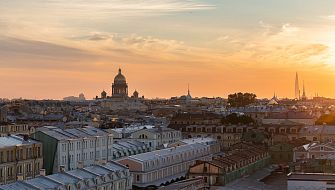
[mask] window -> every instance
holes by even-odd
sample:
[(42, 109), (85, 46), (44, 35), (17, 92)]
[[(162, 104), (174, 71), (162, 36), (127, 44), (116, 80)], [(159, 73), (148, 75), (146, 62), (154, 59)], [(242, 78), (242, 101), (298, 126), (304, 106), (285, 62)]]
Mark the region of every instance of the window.
[(140, 181), (140, 176), (138, 175), (136, 175), (136, 181)]

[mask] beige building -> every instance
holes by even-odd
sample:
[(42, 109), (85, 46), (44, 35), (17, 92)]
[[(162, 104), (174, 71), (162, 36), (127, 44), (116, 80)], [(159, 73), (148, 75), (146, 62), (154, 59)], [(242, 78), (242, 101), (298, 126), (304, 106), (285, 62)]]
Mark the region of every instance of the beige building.
[(153, 127), (155, 128), (147, 129), (143, 129), (135, 132), (131, 134), (131, 138), (134, 139), (138, 140), (145, 143), (151, 147), (155, 148), (153, 149), (158, 149), (165, 148), (168, 144), (176, 142), (182, 139), (182, 135), (181, 132), (170, 128), (162, 127)]
[(31, 127), (26, 124), (11, 124), (8, 123), (0, 125), (0, 136), (7, 136), (8, 134), (29, 135), (35, 132), (35, 128), (33, 127)]
[(11, 135), (13, 136), (0, 137), (0, 184), (5, 184), (13, 182), (17, 180), (30, 179), (38, 176), (43, 165), (42, 148), (42, 143), (30, 139), (26, 136), (24, 137)]

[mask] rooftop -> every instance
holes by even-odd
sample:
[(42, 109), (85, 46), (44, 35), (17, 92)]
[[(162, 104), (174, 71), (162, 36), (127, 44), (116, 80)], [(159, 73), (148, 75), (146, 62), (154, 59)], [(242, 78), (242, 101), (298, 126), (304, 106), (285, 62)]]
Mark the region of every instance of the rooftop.
[(69, 129), (61, 129), (56, 127), (50, 126), (46, 126), (41, 128), (40, 127), (39, 131), (58, 140), (62, 140), (73, 139), (90, 137), (97, 136), (105, 136), (110, 134), (98, 128), (87, 126), (88, 127)]
[(116, 162), (109, 162), (104, 165), (96, 165), (81, 169), (78, 169), (61, 173), (59, 173), (47, 176), (40, 176), (36, 178), (24, 181), (19, 181), (9, 184), (0, 186), (0, 190), (38, 190), (61, 189), (62, 186), (70, 184), (76, 184), (80, 181), (88, 179), (94, 179), (98, 176), (104, 175), (106, 174), (110, 174), (117, 171), (124, 171), (128, 168)]
[(287, 178), (290, 182), (290, 180), (303, 181), (335, 181), (335, 174), (325, 173), (290, 173), (289, 175), (288, 173), (288, 178)]
[(193, 144), (191, 144), (179, 146), (178, 147), (170, 148), (159, 150), (154, 151), (130, 156), (128, 158), (136, 160), (144, 161), (151, 160), (162, 157), (164, 157), (177, 153), (185, 152), (189, 150), (196, 150), (208, 146), (203, 144), (197, 143)]
[(30, 144), (34, 144), (39, 142), (30, 139), (26, 140), (24, 140), (24, 138), (20, 136), (12, 135), (4, 137), (0, 137), (0, 148), (15, 146), (25, 145)]

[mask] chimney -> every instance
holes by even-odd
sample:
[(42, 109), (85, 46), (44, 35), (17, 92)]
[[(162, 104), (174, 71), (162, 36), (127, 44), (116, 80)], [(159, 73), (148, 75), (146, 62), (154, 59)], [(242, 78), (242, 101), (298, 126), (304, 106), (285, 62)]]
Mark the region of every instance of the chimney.
[(100, 164), (100, 160), (95, 160), (94, 165), (99, 165)]
[(84, 166), (83, 161), (78, 161), (77, 164), (77, 169), (82, 169)]
[(108, 160), (105, 159), (101, 160), (101, 164), (104, 165), (108, 164), (107, 163), (107, 161)]
[(17, 181), (23, 181), (24, 179), (23, 178), (23, 174), (17, 174)]
[(65, 166), (61, 165), (59, 168), (59, 172), (65, 172)]
[(46, 170), (44, 169), (40, 169), (40, 176), (46, 176)]
[(29, 140), (29, 136), (27, 135), (23, 135), (23, 139), (24, 141), (28, 141)]

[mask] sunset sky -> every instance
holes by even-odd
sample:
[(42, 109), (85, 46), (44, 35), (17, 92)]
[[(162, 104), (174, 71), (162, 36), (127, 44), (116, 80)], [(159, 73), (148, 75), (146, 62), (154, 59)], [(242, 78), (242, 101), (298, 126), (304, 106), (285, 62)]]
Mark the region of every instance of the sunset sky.
[(226, 97), (228, 94), (240, 91), (256, 93), (260, 97), (272, 97), (274, 91), (281, 97), (293, 97), (295, 72), (299, 73), (301, 86), (304, 79), (308, 98), (317, 93), (322, 96), (335, 97), (335, 0), (93, 0), (0, 0), (0, 98), (61, 99), (66, 96), (84, 94), (90, 100), (104, 90), (111, 93), (111, 85), (119, 67), (124, 71), (131, 93), (136, 89), (147, 98), (179, 96), (187, 93), (187, 86), (189, 83), (193, 97), (216, 96)]

